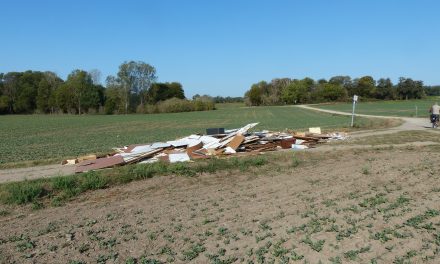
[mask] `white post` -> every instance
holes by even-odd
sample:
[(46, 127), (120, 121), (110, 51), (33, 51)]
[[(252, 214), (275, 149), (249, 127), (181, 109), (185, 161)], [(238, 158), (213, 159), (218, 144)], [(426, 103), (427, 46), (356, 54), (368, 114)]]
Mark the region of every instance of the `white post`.
[(418, 109), (417, 104), (415, 107), (416, 113), (415, 117), (418, 117)]
[(359, 96), (355, 95), (353, 97), (353, 101), (352, 116), (351, 123), (351, 127), (353, 127), (354, 123), (355, 107), (356, 103), (358, 99), (358, 97)]

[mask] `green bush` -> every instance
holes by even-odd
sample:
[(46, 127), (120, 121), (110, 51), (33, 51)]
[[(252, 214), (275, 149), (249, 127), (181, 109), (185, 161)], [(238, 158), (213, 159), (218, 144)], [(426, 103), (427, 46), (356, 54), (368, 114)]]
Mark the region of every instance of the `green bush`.
[(99, 173), (95, 172), (91, 171), (93, 172), (88, 172), (81, 175), (81, 179), (80, 186), (81, 191), (93, 190), (102, 189), (106, 187), (107, 187), (108, 179), (109, 178)]
[(183, 112), (187, 112), (194, 111), (195, 109), (194, 105), (191, 101), (183, 99), (173, 98), (167, 100), (159, 102), (157, 106), (158, 106), (158, 111), (161, 113), (170, 113)]
[(45, 195), (46, 191), (41, 181), (23, 181), (25, 182), (20, 182), (8, 184), (6, 187), (8, 194), (6, 200), (7, 203), (24, 204), (33, 202), (44, 195)]
[(137, 113), (151, 114), (156, 113), (172, 113), (185, 112), (198, 111), (215, 110), (215, 103), (211, 98), (207, 97), (199, 97), (194, 100), (190, 101), (185, 99), (173, 98), (163, 101), (161, 101), (154, 105), (152, 104), (147, 104), (142, 106), (138, 106)]
[(52, 189), (58, 191), (64, 192), (65, 196), (70, 197), (72, 197), (76, 195), (81, 191), (78, 187), (78, 177), (74, 176), (70, 176), (72, 177), (59, 177), (53, 178), (51, 182), (52, 184)]

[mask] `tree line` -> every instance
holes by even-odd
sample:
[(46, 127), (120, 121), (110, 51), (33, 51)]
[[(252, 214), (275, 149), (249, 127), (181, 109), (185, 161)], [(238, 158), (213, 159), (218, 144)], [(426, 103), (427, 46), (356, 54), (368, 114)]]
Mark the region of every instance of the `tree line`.
[[(62, 79), (53, 72), (32, 71), (0, 73), (0, 114), (52, 113), (71, 113), (75, 114), (94, 113), (102, 113), (111, 114), (140, 112), (147, 113), (189, 111), (210, 110), (215, 108), (212, 98), (203, 98), (192, 100), (186, 100), (182, 85), (177, 82), (171, 82), (161, 83), (157, 82), (156, 69), (149, 64), (139, 61), (129, 61), (121, 64), (116, 75), (108, 76), (105, 81), (105, 88), (100, 82), (100, 72), (96, 70), (86, 71), (78, 69), (73, 71), (68, 75), (66, 80)], [(182, 109), (177, 109), (174, 105), (182, 106)], [(173, 99), (173, 104), (167, 101)]]
[(353, 79), (348, 76), (334, 76), (328, 80), (322, 79), (316, 81), (310, 78), (299, 79), (281, 78), (274, 79), (270, 82), (262, 81), (252, 85), (250, 89), (244, 95), (246, 104), (254, 106), (265, 105), (299, 104), (308, 103), (317, 103), (339, 101), (347, 101), (354, 95), (358, 95), (363, 100), (390, 100), (419, 99), (429, 95), (440, 95), (440, 86), (424, 86), (422, 81), (401, 77), (396, 85), (388, 78), (382, 78), (376, 81), (372, 76), (365, 76)]

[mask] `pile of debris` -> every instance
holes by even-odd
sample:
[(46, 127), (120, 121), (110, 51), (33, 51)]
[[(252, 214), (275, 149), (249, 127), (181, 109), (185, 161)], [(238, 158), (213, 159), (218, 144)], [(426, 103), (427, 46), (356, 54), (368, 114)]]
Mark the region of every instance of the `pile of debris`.
[(281, 149), (291, 149), (298, 150), (316, 147), (316, 145), (332, 139), (340, 140), (345, 139), (346, 135), (337, 133), (335, 134), (321, 134), (320, 128), (310, 128), (308, 133), (299, 133), (288, 130), (284, 132), (260, 131), (262, 132), (249, 132), (249, 130), (255, 127), (258, 123), (253, 123), (237, 129), (225, 130), (223, 128), (207, 129), (206, 135), (195, 134), (180, 139), (164, 142), (158, 142), (151, 144), (139, 144), (126, 146), (122, 148), (115, 148), (113, 153), (102, 156), (91, 155), (80, 157), (76, 159), (63, 161), (63, 164), (76, 164), (76, 173), (136, 163), (151, 163), (159, 161), (163, 161), (172, 163), (177, 162), (184, 162), (197, 159), (204, 159), (216, 156), (239, 155), (245, 155)]

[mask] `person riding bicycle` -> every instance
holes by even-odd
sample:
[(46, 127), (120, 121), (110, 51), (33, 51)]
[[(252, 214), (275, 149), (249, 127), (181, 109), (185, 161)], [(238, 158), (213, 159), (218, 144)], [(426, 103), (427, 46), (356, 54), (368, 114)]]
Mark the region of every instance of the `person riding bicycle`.
[(429, 111), (431, 114), (431, 122), (434, 128), (438, 126), (440, 111), (440, 107), (437, 102), (433, 105), (432, 105)]

